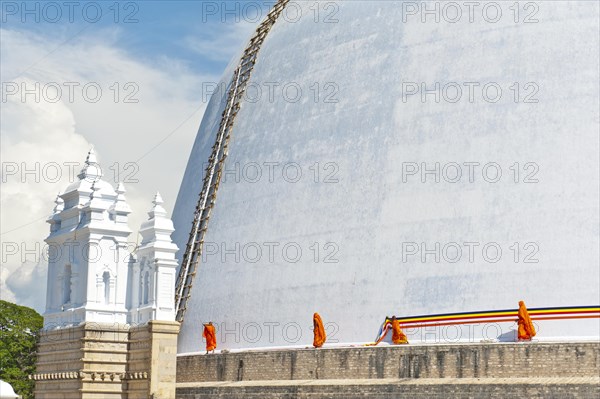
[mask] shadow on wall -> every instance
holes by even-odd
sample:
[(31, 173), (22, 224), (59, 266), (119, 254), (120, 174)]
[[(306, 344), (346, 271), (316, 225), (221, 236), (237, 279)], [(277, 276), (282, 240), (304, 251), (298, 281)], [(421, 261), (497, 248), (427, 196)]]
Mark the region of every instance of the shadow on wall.
[(515, 342), (517, 339), (517, 330), (514, 329), (502, 334), (497, 337), (498, 342)]

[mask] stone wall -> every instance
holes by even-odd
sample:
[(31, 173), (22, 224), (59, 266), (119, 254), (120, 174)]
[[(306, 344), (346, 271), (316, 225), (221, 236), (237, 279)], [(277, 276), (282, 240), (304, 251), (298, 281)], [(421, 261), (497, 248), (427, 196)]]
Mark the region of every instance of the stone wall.
[(597, 378), (593, 384), (588, 381), (567, 381), (551, 379), (520, 379), (508, 379), (501, 381), (486, 381), (474, 379), (438, 379), (434, 381), (425, 379), (411, 380), (376, 380), (372, 383), (361, 383), (361, 380), (324, 380), (328, 383), (317, 384), (304, 381), (254, 385), (250, 383), (222, 383), (198, 387), (178, 386), (176, 399), (366, 399), (413, 399), (417, 398), (428, 399), (485, 399), (496, 398), (500, 399), (515, 398), (540, 399), (569, 399), (573, 398), (596, 399), (600, 396), (600, 386)]
[(389, 399), (418, 398), (437, 399), (458, 398), (481, 399), (500, 398), (559, 399), (572, 398), (595, 399), (600, 397), (600, 342), (586, 343), (503, 343), (436, 345), (419, 345), (254, 351), (209, 355), (179, 356), (177, 364), (177, 399)]
[(147, 399), (153, 397), (164, 399), (171, 399), (175, 397), (175, 383), (177, 336), (179, 329), (179, 323), (153, 321), (143, 326), (131, 328), (127, 325), (107, 325), (96, 323), (86, 323), (76, 327), (45, 331), (41, 335), (38, 351), (37, 373), (31, 377), (36, 381), (35, 399)]
[(179, 356), (177, 362), (177, 383), (195, 382), (280, 380), (417, 378), (497, 378), (597, 376), (600, 371), (600, 343), (591, 343), (512, 343), (437, 345), (422, 345), (309, 349), (289, 350), (271, 350), (259, 352), (243, 352), (211, 355)]
[(175, 398), (177, 335), (179, 331), (179, 323), (171, 322), (150, 321), (147, 326), (132, 328), (130, 334), (129, 360), (128, 369), (129, 378), (127, 390), (127, 399), (147, 399), (153, 395), (158, 399), (169, 398)]
[(128, 337), (128, 327), (123, 325), (104, 325), (96, 323), (87, 323), (79, 326), (55, 330), (45, 331), (41, 334), (38, 350), (37, 370), (35, 376), (31, 376), (36, 380), (35, 399), (76, 399), (85, 397), (91, 399), (122, 399), (122, 393), (125, 380), (127, 361)]

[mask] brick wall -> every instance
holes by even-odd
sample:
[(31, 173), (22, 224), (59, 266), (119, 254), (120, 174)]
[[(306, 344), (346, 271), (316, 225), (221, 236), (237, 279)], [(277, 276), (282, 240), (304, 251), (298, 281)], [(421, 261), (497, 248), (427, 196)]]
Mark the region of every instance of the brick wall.
[(372, 385), (321, 385), (317, 386), (303, 385), (294, 385), (231, 387), (224, 386), (205, 388), (177, 388), (177, 399), (366, 399), (489, 399), (493, 398), (504, 399), (510, 398), (545, 399), (597, 399), (600, 395), (600, 386), (591, 384), (545, 384), (541, 383), (499, 384), (420, 384), (391, 383)]
[(36, 374), (31, 376), (36, 382), (35, 395), (37, 399), (147, 399), (153, 396), (162, 399), (175, 398), (176, 351), (179, 322), (150, 321), (147, 325), (136, 327), (115, 324), (87, 323), (79, 326), (42, 332), (37, 350), (38, 357)]
[(277, 350), (208, 355), (180, 356), (177, 361), (177, 383), (193, 382), (281, 380), (346, 379), (417, 378), (463, 378), (568, 377), (597, 376), (600, 371), (600, 343), (534, 343), (509, 343), (413, 346), (357, 347), (350, 348)]
[(80, 326), (42, 332), (37, 350), (38, 357), (36, 375), (32, 377), (36, 380), (35, 395), (37, 399), (79, 399), (84, 394), (86, 398), (121, 399), (121, 394), (124, 384), (122, 377), (126, 369), (127, 361), (128, 333), (128, 327), (119, 325), (106, 325), (94, 323), (87, 323)]

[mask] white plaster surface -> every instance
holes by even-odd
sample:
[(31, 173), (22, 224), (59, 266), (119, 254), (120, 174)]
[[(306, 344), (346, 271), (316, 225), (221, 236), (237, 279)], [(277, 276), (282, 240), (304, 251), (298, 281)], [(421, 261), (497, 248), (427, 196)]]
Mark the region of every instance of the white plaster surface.
[[(516, 308), (521, 298), (530, 307), (599, 305), (599, 107), (598, 2), (539, 1), (534, 23), (523, 23), (523, 17), (534, 11), (521, 9), (518, 24), (509, 8), (514, 2), (500, 2), (503, 14), (498, 23), (487, 22), (477, 7), (472, 24), (466, 8), (457, 24), (409, 15), (403, 2), (336, 1), (338, 23), (322, 22), (331, 11), (322, 9), (317, 23), (310, 2), (296, 2), (304, 14), (297, 23), (279, 19), (262, 46), (251, 80), (263, 88), (268, 81), (282, 85), (297, 83), (304, 92), (298, 102), (285, 101), (279, 89), (271, 102), (264, 87), (260, 101), (243, 103), (235, 124), (226, 168), (230, 171), (255, 163), (263, 166), (260, 181), (252, 183), (250, 173), (237, 179), (230, 173), (220, 188), (205, 241), (214, 245), (200, 266), (179, 340), (179, 353), (194, 352), (203, 346), (200, 323), (210, 321), (233, 332), (218, 335), (220, 349), (311, 344), (312, 313), (318, 310), (339, 342), (366, 342), (373, 339), (384, 317)], [(176, 231), (172, 237), (183, 255), (205, 167), (224, 104), (222, 91), (213, 96), (201, 124), (183, 180), (173, 216)], [(538, 338), (599, 337), (598, 319), (541, 323)], [(458, 183), (434, 182), (431, 174), (423, 184), (420, 175), (403, 177), (403, 164), (425, 162), (428, 166), (462, 164), (463, 177)], [(456, 82), (464, 88), (461, 99), (453, 104), (454, 90), (435, 103), (433, 95), (403, 97), (403, 85), (424, 82), (430, 88)], [(408, 255), (406, 243), (423, 243), (429, 249), (457, 242), (464, 251), (458, 262), (448, 262), (454, 252), (436, 262), (433, 255)], [(296, 184), (282, 179), (282, 165), (294, 162), (302, 168), (303, 176)], [(481, 88), (490, 82), (502, 87), (502, 96), (495, 104), (482, 98)], [(495, 162), (503, 175), (497, 183), (488, 183), (482, 176), (482, 166)], [(496, 263), (484, 260), (482, 247), (495, 242), (503, 251)], [(285, 260), (281, 249), (291, 243), (302, 248), (302, 257), (295, 263)], [(298, 323), (302, 334), (295, 343), (284, 330), (287, 323)], [(337, 103), (324, 103), (326, 83), (335, 84)], [(327, 162), (336, 165), (338, 183), (325, 183)], [(328, 243), (334, 243), (339, 250), (331, 257), (339, 263), (324, 263)], [(533, 90), (528, 82), (537, 85), (536, 103), (522, 102)], [(479, 243), (471, 262), (465, 242)], [(465, 82), (478, 82), (472, 103)], [(471, 183), (466, 162), (479, 162)], [(311, 85), (321, 84), (321, 101), (315, 101)], [(523, 257), (537, 249), (536, 263), (524, 263)], [(236, 58), (224, 73), (224, 83), (230, 80)], [(278, 162), (273, 180), (265, 162)], [(255, 257), (254, 242), (263, 250), (258, 262), (249, 262)], [(521, 96), (516, 103), (511, 85), (518, 82)], [(318, 162), (322, 171), (316, 184), (312, 167)], [(537, 167), (536, 183), (522, 182)], [(267, 243), (278, 243), (271, 262)], [(520, 260), (515, 262), (513, 244), (519, 242)], [(311, 248), (316, 242), (321, 250), (317, 262)], [(473, 331), (477, 339), (486, 337), (481, 326)], [(518, 184), (510, 166), (519, 163)], [(504, 334), (515, 326), (502, 326)]]

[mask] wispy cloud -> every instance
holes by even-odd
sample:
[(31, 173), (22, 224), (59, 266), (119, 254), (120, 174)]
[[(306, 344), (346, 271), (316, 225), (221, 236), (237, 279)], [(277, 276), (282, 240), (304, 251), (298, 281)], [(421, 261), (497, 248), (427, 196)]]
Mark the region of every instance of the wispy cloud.
[(242, 47), (253, 31), (256, 28), (257, 24), (253, 22), (241, 22), (236, 24), (213, 22), (202, 26), (203, 31), (201, 35), (188, 36), (184, 38), (183, 43), (186, 47), (209, 60), (214, 61), (229, 61), (232, 56)]

